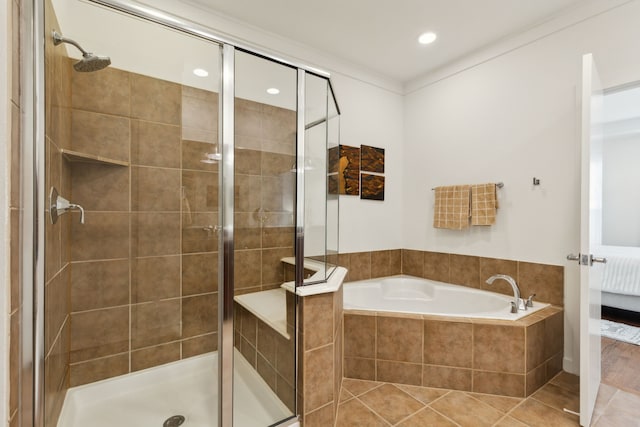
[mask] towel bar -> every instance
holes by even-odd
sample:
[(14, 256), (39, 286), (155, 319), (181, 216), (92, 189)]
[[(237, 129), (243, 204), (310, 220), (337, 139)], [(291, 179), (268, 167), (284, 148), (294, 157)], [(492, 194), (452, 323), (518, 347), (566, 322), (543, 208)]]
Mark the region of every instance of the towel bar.
[[(504, 187), (504, 183), (502, 182), (498, 182), (497, 184), (496, 182), (496, 187), (498, 188), (502, 188)], [(433, 190), (435, 190), (435, 188), (430, 189)]]

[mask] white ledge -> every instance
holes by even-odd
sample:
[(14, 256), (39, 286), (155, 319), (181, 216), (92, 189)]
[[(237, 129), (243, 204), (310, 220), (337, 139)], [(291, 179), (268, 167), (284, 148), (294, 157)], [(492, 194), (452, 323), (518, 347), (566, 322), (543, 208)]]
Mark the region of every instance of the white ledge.
[(286, 313), (287, 313), (286, 300), (286, 293), (282, 288), (275, 289), (244, 294), (235, 297), (233, 299), (277, 332), (287, 339), (291, 338), (287, 332)]
[[(331, 267), (333, 271), (327, 280), (324, 282), (311, 285), (306, 285), (295, 288), (295, 282), (286, 282), (281, 286), (288, 291), (296, 294), (300, 296), (308, 296), (335, 292), (339, 290), (343, 283), (348, 271), (345, 267)], [(305, 259), (305, 268), (307, 268), (307, 262)]]

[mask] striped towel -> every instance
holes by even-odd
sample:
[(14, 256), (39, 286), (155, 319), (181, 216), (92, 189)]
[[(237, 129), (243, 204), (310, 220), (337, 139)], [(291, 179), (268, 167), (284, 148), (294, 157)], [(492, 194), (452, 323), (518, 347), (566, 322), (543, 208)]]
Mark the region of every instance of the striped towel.
[(476, 184), (471, 186), (471, 221), (472, 225), (491, 225), (495, 224), (496, 218), (496, 209), (498, 208), (496, 187), (496, 183), (489, 183), (485, 184)]
[(602, 291), (620, 294), (640, 296), (640, 258), (608, 257), (605, 266), (603, 274)]
[(470, 205), (471, 185), (458, 185), (454, 186), (435, 187), (435, 198), (433, 226), (436, 228), (441, 228), (461, 230), (469, 227)]

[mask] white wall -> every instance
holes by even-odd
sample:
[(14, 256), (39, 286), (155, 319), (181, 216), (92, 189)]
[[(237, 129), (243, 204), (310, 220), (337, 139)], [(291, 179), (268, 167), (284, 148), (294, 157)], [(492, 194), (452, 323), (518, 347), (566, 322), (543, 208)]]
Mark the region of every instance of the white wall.
[(340, 253), (402, 248), (403, 243), (402, 239), (403, 157), (403, 101), (400, 95), (370, 85), (339, 73), (332, 76), (333, 83), (342, 112), (340, 127), (340, 144), (352, 146), (368, 145), (385, 149), (385, 201), (363, 200), (356, 196), (340, 196)]
[[(617, 8), (575, 24), (462, 70), (451, 69), (451, 74), (407, 94), (405, 98), (404, 224), (403, 241), (408, 248), (521, 260), (565, 266), (565, 370), (578, 372), (578, 266), (565, 260), (566, 254), (579, 250), (579, 116), (578, 99), (582, 53), (594, 53), (605, 88), (640, 78), (640, 56), (636, 45), (640, 35), (640, 2), (634, 1)], [(463, 232), (435, 229), (431, 226), (433, 201), (431, 188), (440, 185), (489, 182), (502, 180), (506, 186), (499, 191), (500, 208), (496, 225), (489, 228), (476, 227)], [(541, 186), (532, 186), (532, 177), (540, 178)]]
[(206, 11), (196, 5), (168, 0), (147, 0), (148, 4), (166, 11), (208, 26), (220, 34), (224, 34), (287, 57), (297, 59), (331, 72), (333, 85), (342, 115), (340, 121), (341, 143), (354, 146), (363, 144), (385, 148), (386, 161), (385, 180), (386, 189), (384, 202), (361, 200), (353, 196), (340, 196), (340, 252), (349, 252), (402, 248), (402, 153), (403, 131), (403, 99), (401, 84), (292, 41)]

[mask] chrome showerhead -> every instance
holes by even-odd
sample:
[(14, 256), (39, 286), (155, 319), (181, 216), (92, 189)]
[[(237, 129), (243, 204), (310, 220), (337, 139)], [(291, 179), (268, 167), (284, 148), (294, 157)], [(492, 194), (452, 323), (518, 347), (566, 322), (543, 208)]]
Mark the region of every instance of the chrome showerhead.
[(82, 59), (73, 65), (74, 69), (79, 72), (91, 72), (100, 70), (110, 65), (111, 61), (109, 57), (104, 56), (100, 56), (90, 53), (86, 53), (88, 54), (83, 54), (83, 59)]
[(52, 34), (54, 45), (56, 46), (62, 43), (67, 43), (72, 45), (82, 52), (83, 57), (81, 60), (74, 64), (74, 69), (79, 72), (91, 72), (100, 70), (110, 65), (111, 61), (109, 57), (97, 55), (86, 51), (75, 41), (64, 37), (54, 30)]

